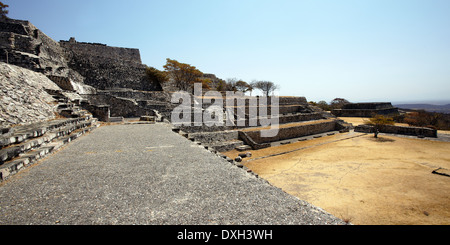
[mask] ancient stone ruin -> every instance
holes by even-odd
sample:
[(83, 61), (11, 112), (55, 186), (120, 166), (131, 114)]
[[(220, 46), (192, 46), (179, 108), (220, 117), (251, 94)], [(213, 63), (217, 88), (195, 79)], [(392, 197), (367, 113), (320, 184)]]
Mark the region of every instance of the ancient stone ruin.
[[(2, 180), (51, 151), (98, 126), (98, 121), (109, 122), (121, 122), (127, 118), (135, 118), (144, 122), (153, 123), (157, 121), (173, 124), (173, 130), (217, 153), (235, 149), (240, 150), (259, 149), (275, 145), (295, 142), (312, 135), (317, 137), (350, 131), (352, 125), (340, 120), (335, 116), (354, 116), (367, 117), (376, 114), (398, 114), (398, 110), (389, 103), (368, 103), (348, 104), (342, 109), (329, 113), (309, 104), (305, 97), (278, 97), (277, 114), (271, 115), (273, 108), (270, 102), (264, 108), (259, 104), (251, 104), (250, 101), (258, 101), (262, 98), (247, 96), (237, 96), (233, 98), (244, 102), (229, 105), (224, 98), (211, 97), (204, 94), (190, 94), (190, 104), (186, 106), (194, 115), (191, 126), (174, 123), (172, 113), (181, 103), (171, 101), (175, 89), (169, 83), (162, 85), (148, 80), (145, 75), (146, 65), (142, 64), (139, 49), (111, 47), (104, 44), (79, 42), (74, 37), (67, 41), (56, 42), (27, 21), (7, 19), (0, 21), (0, 54), (1, 92), (0, 179)], [(218, 112), (227, 123), (219, 126), (195, 125), (194, 120), (196, 113), (204, 113), (215, 106), (218, 99), (223, 99)], [(263, 127), (262, 120), (276, 119), (277, 134), (269, 137), (262, 136)], [(214, 83), (218, 83), (221, 79), (212, 74), (203, 75)], [(253, 117), (252, 111), (267, 110), (266, 116)], [(200, 102), (200, 112), (195, 110)]]
[(370, 103), (353, 103), (345, 104), (342, 109), (333, 109), (332, 114), (339, 117), (371, 117), (375, 115), (398, 115), (399, 113), (398, 108), (393, 107), (390, 102), (374, 102)]
[[(278, 133), (272, 137), (263, 137), (261, 134), (265, 127), (257, 126), (250, 126), (249, 120), (252, 120), (250, 113), (251, 107), (249, 103), (250, 97), (239, 98), (245, 101), (240, 107), (236, 104), (231, 108), (234, 118), (226, 118), (230, 106), (223, 102), (224, 114), (224, 120), (232, 120), (232, 126), (228, 126), (224, 121), (224, 126), (187, 126), (174, 124), (175, 130), (192, 140), (200, 143), (219, 152), (223, 152), (235, 149), (241, 150), (256, 149), (261, 149), (276, 144), (288, 143), (297, 141), (306, 136), (330, 133), (348, 132), (352, 125), (348, 124), (332, 115), (308, 104), (306, 98), (302, 97), (279, 97), (278, 114), (274, 116), (278, 125), (270, 125), (278, 127)], [(254, 110), (267, 109), (268, 113), (267, 117), (259, 117), (255, 120), (274, 119), (270, 114), (271, 106), (270, 104), (265, 108), (253, 108)], [(203, 110), (207, 110), (214, 103), (206, 103), (202, 102)], [(238, 110), (243, 111), (244, 117), (238, 117)]]

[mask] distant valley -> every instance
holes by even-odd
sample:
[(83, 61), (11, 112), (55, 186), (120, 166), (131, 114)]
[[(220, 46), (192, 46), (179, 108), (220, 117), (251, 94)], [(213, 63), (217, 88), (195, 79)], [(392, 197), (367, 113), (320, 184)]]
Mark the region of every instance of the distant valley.
[(400, 109), (415, 110), (424, 110), (430, 112), (449, 113), (450, 113), (450, 104), (443, 105), (423, 104), (394, 104), (394, 106), (400, 108)]

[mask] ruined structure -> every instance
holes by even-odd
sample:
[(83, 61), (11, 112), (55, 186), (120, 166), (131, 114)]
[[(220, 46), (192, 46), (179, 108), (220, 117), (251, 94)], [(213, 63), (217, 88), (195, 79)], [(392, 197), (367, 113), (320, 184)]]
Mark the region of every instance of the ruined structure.
[[(249, 101), (250, 97), (239, 98), (246, 101), (243, 105), (239, 106), (236, 104), (230, 108), (224, 101), (223, 108), (224, 126), (192, 126), (176, 125), (176, 130), (186, 137), (192, 140), (200, 143), (219, 152), (223, 152), (235, 149), (259, 149), (269, 147), (274, 144), (287, 143), (294, 142), (305, 136), (317, 135), (327, 133), (332, 133), (347, 132), (353, 126), (338, 119), (334, 116), (316, 107), (311, 106), (307, 101), (305, 97), (279, 97), (278, 114), (273, 118), (271, 116), (271, 107), (270, 102), (266, 108), (251, 108)], [(260, 126), (263, 119), (275, 119), (278, 123), (275, 125), (270, 125), (278, 128), (278, 134), (272, 137), (262, 137), (261, 132), (265, 128)], [(251, 109), (256, 110), (267, 110), (267, 117), (252, 118), (249, 113)], [(214, 105), (211, 103), (202, 103), (203, 111)], [(234, 118), (228, 118), (227, 109), (233, 111)], [(256, 118), (257, 126), (250, 126), (249, 121)], [(244, 117), (239, 117), (238, 111), (244, 112)], [(232, 120), (232, 125), (225, 123), (226, 120)]]
[[(102, 121), (109, 121), (111, 117), (137, 117), (154, 113), (154, 108), (161, 108), (161, 102), (168, 103), (170, 98), (167, 93), (163, 92), (161, 85), (148, 81), (145, 77), (146, 66), (141, 63), (139, 49), (111, 47), (104, 44), (77, 42), (74, 37), (67, 41), (56, 42), (29, 22), (21, 20), (6, 19), (0, 21), (0, 61), (22, 67), (42, 74), (58, 85), (61, 89), (78, 94), (77, 99), (81, 100), (81, 106), (89, 110)], [(143, 95), (146, 92), (150, 92), (140, 97), (135, 94)], [(150, 104), (155, 106), (146, 106)]]
[[(97, 120), (106, 121), (121, 121), (124, 117), (140, 118), (148, 122), (154, 120), (172, 122), (171, 113), (179, 104), (171, 102), (171, 95), (174, 91), (146, 79), (145, 74), (146, 65), (142, 64), (139, 49), (112, 47), (103, 44), (79, 42), (72, 38), (68, 41), (56, 42), (27, 21), (7, 19), (0, 21), (0, 69), (2, 77), (2, 93), (0, 149), (0, 179), (2, 180), (46, 154), (75, 138), (97, 127)], [(308, 135), (344, 131), (348, 130), (350, 126), (332, 115), (310, 105), (304, 97), (280, 97), (278, 111), (275, 116), (280, 130), (278, 135), (270, 138), (261, 137), (260, 121), (265, 117), (252, 118), (249, 112), (260, 107), (253, 108), (246, 102), (257, 97), (247, 97), (244, 105), (229, 106), (225, 102), (221, 108), (225, 120), (231, 121), (232, 125), (216, 126), (185, 126), (175, 125), (174, 130), (180, 132), (185, 136), (217, 151), (227, 151), (235, 148), (256, 149), (267, 147), (276, 142), (291, 140)], [(210, 79), (213, 89), (222, 80), (211, 74), (205, 74), (204, 78)], [(188, 106), (190, 111), (203, 98), (191, 94), (192, 104)], [(231, 117), (227, 114), (228, 110), (245, 112), (243, 117)], [(213, 99), (202, 104), (201, 113), (211, 108)], [(249, 123), (254, 118), (259, 123), (255, 127)], [(272, 108), (270, 104), (265, 108), (270, 116)]]
[(84, 83), (97, 89), (106, 90), (110, 89), (127, 88), (135, 90), (154, 91), (162, 91), (161, 86), (150, 82), (145, 79), (145, 70), (146, 66), (142, 64), (139, 49), (111, 47), (104, 44), (77, 42), (73, 37), (68, 41), (60, 41), (61, 47), (67, 50), (68, 67), (76, 71), (84, 77)]
[[(409, 127), (405, 126), (387, 125), (379, 125), (377, 128), (380, 133), (398, 134), (403, 135), (416, 136), (420, 138), (427, 137), (433, 138), (437, 138), (437, 130), (435, 129), (423, 127)], [(355, 132), (370, 133), (374, 133), (376, 129), (375, 128), (374, 126), (370, 125), (359, 125), (354, 128)]]
[(20, 20), (7, 19), (0, 21), (0, 61), (10, 64), (16, 65), (45, 75), (61, 87), (67, 90), (74, 91), (81, 93), (95, 93), (95, 89), (83, 83), (83, 77), (78, 73), (68, 67), (67, 51), (63, 48), (55, 41), (46, 35), (29, 22)]
[(398, 108), (393, 107), (390, 102), (375, 102), (373, 103), (351, 103), (344, 105), (342, 109), (336, 109), (332, 110), (332, 114), (339, 117), (371, 117), (374, 115), (398, 115), (399, 113)]

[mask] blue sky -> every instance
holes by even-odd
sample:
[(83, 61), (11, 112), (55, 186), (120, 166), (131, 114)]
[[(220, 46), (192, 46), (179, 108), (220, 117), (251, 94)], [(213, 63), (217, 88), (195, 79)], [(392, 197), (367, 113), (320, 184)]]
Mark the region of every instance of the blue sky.
[(294, 96), (304, 96), (313, 101), (324, 100), (328, 102), (337, 97), (345, 98), (352, 102), (373, 101), (450, 101), (450, 0), (296, 0), (292, 1), (282, 0), (169, 0), (131, 1), (99, 0), (92, 1), (40, 0), (2, 0), (11, 7), (9, 17), (28, 20), (56, 41), (67, 40), (73, 36), (79, 41), (103, 43), (111, 46), (139, 48), (143, 64), (161, 69), (168, 57), (195, 66), (205, 73), (214, 73), (221, 79), (236, 78), (247, 81), (258, 80), (268, 80), (280, 85), (279, 95)]

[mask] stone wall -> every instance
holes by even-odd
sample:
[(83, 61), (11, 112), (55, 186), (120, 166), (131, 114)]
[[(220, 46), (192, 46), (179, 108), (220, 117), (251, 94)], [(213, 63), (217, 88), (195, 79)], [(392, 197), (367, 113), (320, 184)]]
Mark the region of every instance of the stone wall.
[(398, 109), (396, 108), (392, 108), (390, 109), (336, 109), (332, 110), (332, 114), (338, 117), (372, 117), (375, 115), (398, 115), (399, 113)]
[(223, 141), (227, 141), (236, 140), (239, 138), (238, 131), (234, 130), (225, 130), (227, 131), (211, 132), (205, 132), (191, 133), (189, 134), (189, 138), (193, 139), (194, 141), (201, 142), (207, 144)]
[(345, 104), (342, 109), (372, 109), (370, 110), (376, 109), (380, 110), (381, 109), (389, 109), (393, 108), (392, 104), (388, 102), (372, 102), (370, 103), (353, 103)]
[(100, 94), (107, 94), (118, 97), (127, 98), (132, 98), (137, 100), (148, 101), (170, 102), (171, 98), (171, 96), (169, 93), (161, 91), (139, 91), (128, 89), (120, 89), (118, 90), (98, 90), (97, 92)]
[(93, 116), (99, 120), (104, 122), (108, 122), (110, 118), (110, 109), (109, 105), (93, 105), (86, 101), (82, 101), (84, 102), (81, 102), (81, 107), (84, 109), (88, 110)]
[(261, 131), (257, 130), (253, 131), (245, 131), (246, 134), (256, 143), (260, 144), (278, 141), (288, 139), (301, 137), (316, 134), (332, 131), (336, 130), (336, 121), (327, 121), (325, 122), (320, 122), (312, 124), (301, 125), (289, 127), (283, 127), (279, 128), (278, 134), (273, 137), (261, 137)]
[(145, 109), (139, 106), (135, 100), (127, 98), (121, 98), (113, 96), (106, 94), (95, 94), (93, 95), (82, 95), (83, 98), (89, 102), (89, 104), (97, 106), (109, 106), (110, 112), (110, 117), (129, 117), (127, 118), (135, 117), (139, 117), (146, 114)]
[[(417, 136), (430, 137), (437, 138), (437, 130), (429, 128), (419, 127), (408, 127), (404, 126), (386, 125), (382, 125), (380, 126), (379, 127), (379, 132), (383, 133), (396, 134), (406, 135)], [(374, 132), (374, 126), (368, 125), (360, 125), (355, 127), (355, 132), (372, 133)]]
[(73, 38), (71, 38), (70, 41), (60, 41), (60, 45), (65, 48), (73, 52), (78, 55), (82, 55), (88, 58), (91, 62), (98, 63), (103, 63), (111, 61), (118, 63), (126, 64), (131, 65), (141, 65), (141, 59), (139, 49), (130, 48), (114, 47), (108, 46), (105, 44), (78, 42)]
[(153, 91), (162, 91), (161, 85), (148, 81), (145, 77), (145, 72), (146, 66), (141, 63), (140, 53), (138, 49), (114, 47), (107, 46), (103, 44), (77, 42), (73, 38), (69, 41), (60, 41), (60, 45), (68, 51), (68, 63), (70, 68), (78, 72), (85, 78), (84, 83), (99, 89), (104, 90), (120, 88), (127, 88), (136, 90)]
[(344, 105), (342, 109), (336, 109), (332, 110), (332, 114), (339, 117), (371, 117), (375, 115), (398, 115), (399, 113), (398, 108), (393, 107), (390, 102), (375, 102), (373, 103), (351, 103)]

